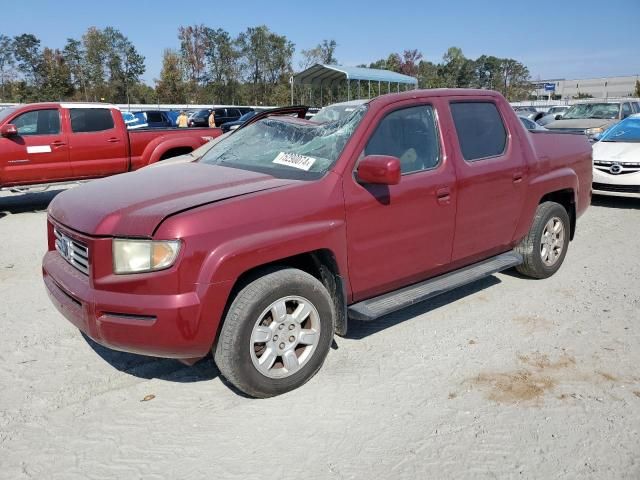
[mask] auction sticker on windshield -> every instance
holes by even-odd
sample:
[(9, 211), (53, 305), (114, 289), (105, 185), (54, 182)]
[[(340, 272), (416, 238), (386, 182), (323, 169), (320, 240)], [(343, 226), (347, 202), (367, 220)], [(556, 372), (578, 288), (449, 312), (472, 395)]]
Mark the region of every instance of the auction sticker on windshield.
[(312, 166), (316, 160), (315, 158), (293, 153), (280, 152), (277, 156), (273, 161), (273, 163), (284, 165), (308, 171)]

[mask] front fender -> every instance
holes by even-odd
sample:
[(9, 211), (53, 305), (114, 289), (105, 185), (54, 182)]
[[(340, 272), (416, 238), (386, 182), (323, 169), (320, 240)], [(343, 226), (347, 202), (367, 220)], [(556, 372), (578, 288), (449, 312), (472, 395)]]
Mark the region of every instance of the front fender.
[(334, 255), (340, 275), (348, 279), (346, 252), (338, 246), (344, 244), (345, 232), (345, 222), (341, 220), (327, 220), (306, 223), (259, 232), (219, 244), (207, 256), (202, 265), (198, 278), (198, 285), (205, 287), (211, 284), (229, 282), (235, 283), (242, 274), (254, 268), (293, 256), (319, 250), (328, 250)]

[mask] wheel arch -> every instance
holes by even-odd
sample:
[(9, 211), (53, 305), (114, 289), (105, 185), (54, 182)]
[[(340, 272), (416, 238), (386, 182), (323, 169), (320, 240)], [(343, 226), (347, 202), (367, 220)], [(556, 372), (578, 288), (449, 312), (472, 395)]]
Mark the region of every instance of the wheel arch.
[(346, 286), (340, 271), (337, 259), (333, 251), (327, 248), (319, 249), (297, 254), (254, 266), (243, 272), (237, 277), (230, 290), (223, 314), (218, 325), (217, 340), (229, 307), (240, 290), (253, 281), (265, 274), (281, 268), (295, 268), (305, 272), (320, 280), (328, 291), (333, 300), (335, 313), (335, 333), (342, 336), (346, 335), (347, 329), (347, 293)]

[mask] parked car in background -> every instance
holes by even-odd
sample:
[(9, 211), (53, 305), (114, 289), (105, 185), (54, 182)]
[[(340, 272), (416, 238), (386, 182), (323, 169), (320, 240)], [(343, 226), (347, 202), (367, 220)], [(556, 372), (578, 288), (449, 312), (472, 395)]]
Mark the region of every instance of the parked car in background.
[(146, 128), (148, 125), (142, 121), (131, 112), (121, 112), (125, 124), (129, 130), (134, 129), (142, 128)]
[(189, 117), (189, 127), (202, 126), (208, 126), (208, 119), (211, 112), (215, 112), (215, 125), (218, 127), (225, 123), (236, 121), (244, 114), (253, 110), (248, 107), (232, 107), (227, 108), (203, 109), (197, 111)]
[(636, 106), (630, 101), (624, 102), (596, 102), (575, 104), (571, 106), (560, 120), (556, 120), (545, 125), (546, 128), (555, 131), (581, 133), (586, 135), (592, 140), (597, 135), (601, 134), (609, 127), (632, 114), (636, 113)]
[(529, 119), (528, 117), (522, 115), (518, 115), (519, 118), (523, 125), (526, 129), (531, 131), (540, 130), (546, 130), (546, 128), (545, 128), (534, 121)]
[(593, 192), (599, 194), (640, 198), (640, 114), (634, 114), (608, 129), (593, 146)]
[(353, 101), (341, 102), (326, 106), (319, 110), (315, 115), (311, 117), (312, 122), (323, 123), (341, 120), (343, 118), (349, 115), (360, 106), (368, 102), (368, 100), (351, 100)]
[(149, 128), (170, 128), (176, 126), (175, 121), (172, 119), (167, 111), (157, 110), (147, 110), (141, 111), (134, 112), (134, 116), (139, 119), (141, 123), (146, 123)]
[(128, 130), (120, 110), (109, 104), (58, 103), (35, 103), (8, 108), (0, 111), (0, 188), (24, 189), (29, 186), (102, 177), (134, 170), (155, 162), (191, 151), (222, 133), (220, 129), (207, 128), (190, 130), (184, 129), (142, 129)]
[(257, 112), (253, 110), (245, 113), (237, 120), (229, 122), (223, 123), (220, 126), (224, 134), (225, 133), (236, 129), (240, 126), (245, 122), (255, 116)]
[(41, 270), (52, 303), (70, 322), (100, 344), (119, 350), (178, 359), (190, 364), (212, 353), (222, 375), (242, 392), (255, 397), (272, 397), (303, 385), (320, 369), (336, 334), (347, 335), (348, 319), (369, 321), (513, 266), (524, 275), (538, 279), (552, 276), (562, 265), (577, 222), (590, 203), (592, 175), (591, 148), (584, 136), (532, 132), (528, 135), (505, 99), (496, 92), (483, 90), (437, 89), (382, 95), (359, 107), (339, 121), (320, 124), (303, 119), (307, 108), (298, 108), (298, 116), (254, 117), (211, 148), (199, 161), (150, 168), (88, 183), (57, 195), (48, 209), (48, 247)]
[(539, 111), (533, 106), (516, 106), (512, 108), (518, 115), (523, 116), (533, 121), (536, 121), (544, 115), (544, 113)]
[(537, 121), (538, 124), (544, 126), (549, 123), (553, 122), (553, 121), (561, 119), (570, 107), (568, 106), (553, 106), (540, 118)]

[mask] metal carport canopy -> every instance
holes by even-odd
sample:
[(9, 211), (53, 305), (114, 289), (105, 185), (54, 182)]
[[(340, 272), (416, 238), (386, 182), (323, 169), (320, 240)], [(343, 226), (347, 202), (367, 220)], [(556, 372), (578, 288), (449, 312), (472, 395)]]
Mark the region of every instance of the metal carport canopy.
[(349, 67), (334, 65), (315, 64), (303, 71), (295, 74), (291, 77), (291, 83), (294, 84), (320, 85), (342, 80), (353, 80), (400, 84), (407, 84), (417, 86), (418, 82), (416, 78), (406, 75), (386, 70), (357, 67)]

